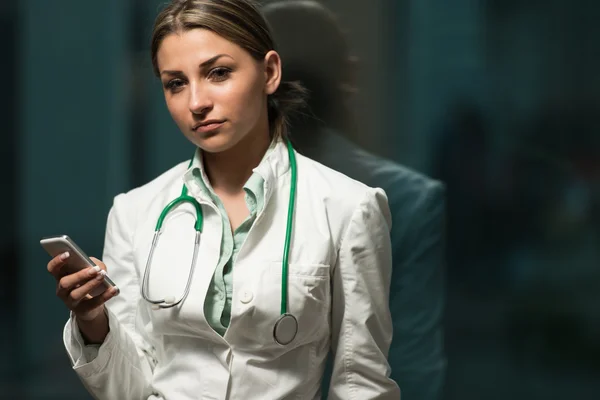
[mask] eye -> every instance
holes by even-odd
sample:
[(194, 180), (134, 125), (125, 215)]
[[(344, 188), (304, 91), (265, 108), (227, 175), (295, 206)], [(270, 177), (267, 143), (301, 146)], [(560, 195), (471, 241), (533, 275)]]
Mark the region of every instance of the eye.
[(232, 71), (228, 68), (222, 67), (218, 67), (211, 70), (208, 75), (208, 78), (214, 81), (218, 82), (226, 80), (229, 76)]
[(169, 81), (163, 86), (168, 90), (172, 92), (176, 92), (180, 90), (183, 86), (186, 83), (181, 79), (177, 78)]

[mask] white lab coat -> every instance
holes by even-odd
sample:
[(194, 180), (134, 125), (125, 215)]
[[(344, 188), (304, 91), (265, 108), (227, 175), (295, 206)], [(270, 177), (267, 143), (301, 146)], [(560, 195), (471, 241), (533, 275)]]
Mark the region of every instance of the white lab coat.
[[(108, 218), (103, 258), (110, 276), (120, 288), (120, 295), (107, 302), (110, 332), (100, 348), (85, 347), (73, 316), (64, 328), (64, 342), (74, 369), (92, 395), (99, 399), (121, 400), (154, 399), (182, 400), (191, 399), (319, 399), (321, 380), (328, 352), (333, 351), (333, 373), (328, 399), (359, 400), (400, 398), (399, 388), (390, 377), (387, 355), (392, 336), (392, 327), (388, 301), (391, 271), (390, 216), (385, 193), (380, 189), (373, 189), (298, 154), (298, 178), (296, 207), (289, 266), (289, 310), (298, 320), (299, 330), (295, 340), (288, 346), (277, 345), (273, 338), (273, 327), (280, 314), (281, 284), (281, 266), (289, 198), (290, 175), (287, 147), (280, 141), (273, 151), (255, 170), (265, 179), (265, 203), (237, 257), (233, 272), (233, 293), (230, 324), (223, 338), (207, 324), (203, 311), (206, 293), (219, 258), (223, 224), (217, 208), (201, 192), (185, 161), (147, 184), (116, 197)], [(204, 224), (199, 254), (188, 298), (180, 305), (170, 309), (154, 310), (141, 298), (140, 288), (157, 218), (165, 206), (180, 194), (183, 182), (202, 205)], [(150, 298), (181, 297), (188, 276), (193, 250), (195, 211), (187, 204), (177, 208), (168, 215), (153, 259), (149, 290)]]

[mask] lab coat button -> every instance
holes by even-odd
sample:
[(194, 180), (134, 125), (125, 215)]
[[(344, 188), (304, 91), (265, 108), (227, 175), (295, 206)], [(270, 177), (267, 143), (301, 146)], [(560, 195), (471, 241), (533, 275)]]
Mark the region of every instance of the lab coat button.
[(245, 304), (246, 304), (252, 301), (253, 297), (253, 293), (251, 291), (247, 290), (243, 290), (240, 297), (240, 301)]

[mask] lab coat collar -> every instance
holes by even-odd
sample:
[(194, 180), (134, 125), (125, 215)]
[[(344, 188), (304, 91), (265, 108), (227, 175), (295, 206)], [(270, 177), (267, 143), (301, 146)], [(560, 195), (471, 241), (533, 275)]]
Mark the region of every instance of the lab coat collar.
[[(271, 145), (266, 155), (258, 166), (252, 170), (261, 176), (264, 181), (265, 196), (264, 203), (266, 205), (272, 193), (272, 189), (276, 185), (276, 181), (289, 170), (290, 166), (288, 153), (286, 143), (282, 140), (275, 140)], [(195, 155), (191, 165), (184, 173), (182, 178), (184, 185), (186, 185), (189, 193), (203, 202), (211, 203), (211, 199), (201, 187), (197, 179), (194, 175), (194, 170), (199, 169), (205, 182), (209, 182), (202, 167), (197, 164), (201, 161), (201, 149), (197, 148)]]
[(271, 144), (271, 150), (263, 160), (253, 171), (258, 174), (264, 179), (265, 183), (269, 186), (288, 171), (290, 166), (286, 143), (280, 139)]

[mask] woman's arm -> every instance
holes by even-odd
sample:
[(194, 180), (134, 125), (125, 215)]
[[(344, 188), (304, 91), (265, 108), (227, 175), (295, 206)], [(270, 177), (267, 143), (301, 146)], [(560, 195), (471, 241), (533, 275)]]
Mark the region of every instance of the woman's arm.
[(63, 339), (74, 369), (88, 390), (97, 399), (146, 399), (151, 393), (150, 384), (154, 363), (153, 350), (136, 322), (140, 288), (133, 260), (131, 237), (133, 223), (130, 219), (135, 215), (125, 208), (125, 195), (120, 195), (115, 198), (114, 204), (109, 213), (105, 239), (103, 261), (107, 266), (109, 275), (120, 288), (120, 294), (106, 303), (107, 314), (109, 325), (109, 332), (101, 346), (85, 345), (75, 317), (71, 316), (64, 329)]
[(396, 383), (389, 378), (390, 370), (387, 357), (392, 335), (392, 324), (388, 302), (391, 271), (391, 249), (389, 232), (391, 218), (385, 194), (382, 189), (369, 189), (353, 214), (351, 221), (343, 238), (333, 274), (332, 317), (332, 334), (333, 370), (328, 399), (360, 400), (379, 399), (399, 400), (400, 391)]

